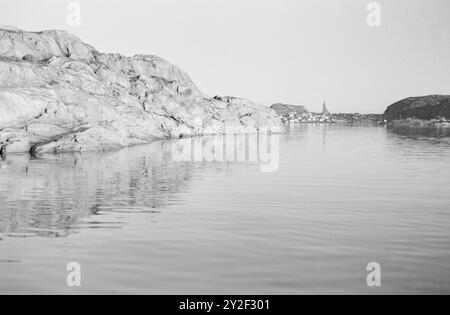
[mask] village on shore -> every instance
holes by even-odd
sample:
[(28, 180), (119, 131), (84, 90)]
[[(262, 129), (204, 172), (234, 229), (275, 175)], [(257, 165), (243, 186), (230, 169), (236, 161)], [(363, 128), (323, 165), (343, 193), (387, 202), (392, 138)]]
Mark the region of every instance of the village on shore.
[(275, 104), (270, 107), (276, 111), (284, 123), (294, 124), (301, 123), (352, 123), (354, 124), (361, 123), (368, 124), (366, 123), (377, 124), (383, 122), (382, 115), (376, 114), (345, 113), (332, 113), (328, 110), (326, 102), (324, 102), (322, 112), (318, 113), (310, 112), (307, 108), (303, 106), (280, 104)]

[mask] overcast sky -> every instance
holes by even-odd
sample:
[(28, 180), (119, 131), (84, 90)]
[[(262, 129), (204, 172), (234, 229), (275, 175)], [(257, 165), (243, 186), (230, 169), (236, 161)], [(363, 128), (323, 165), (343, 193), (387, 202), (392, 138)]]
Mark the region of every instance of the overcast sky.
[[(76, 34), (102, 52), (118, 52), (128, 55), (139, 53), (159, 55), (183, 68), (207, 95), (231, 95), (258, 101), (269, 105), (276, 102), (305, 105), (312, 110), (320, 111), (325, 99), (331, 112), (383, 112), (387, 105), (405, 97), (439, 93), (450, 94), (450, 0), (378, 0), (381, 7), (381, 27), (369, 27), (366, 20), (369, 13), (366, 8), (370, 0), (84, 0), (75, 1), (54, 0), (0, 0), (0, 23), (29, 30), (64, 29)], [(67, 4), (77, 1), (81, 7), (81, 26), (75, 27), (67, 25)]]

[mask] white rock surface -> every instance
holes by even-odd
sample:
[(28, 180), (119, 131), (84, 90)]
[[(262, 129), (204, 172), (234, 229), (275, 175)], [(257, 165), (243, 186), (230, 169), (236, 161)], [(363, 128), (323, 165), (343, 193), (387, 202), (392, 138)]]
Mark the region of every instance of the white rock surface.
[(284, 128), (275, 112), (263, 105), (232, 97), (216, 97), (212, 99), (203, 95), (186, 73), (174, 65), (157, 56), (138, 55), (131, 57), (114, 54), (102, 54), (69, 33), (60, 31), (28, 32), (10, 28), (0, 30), (0, 153), (51, 153), (107, 150), (151, 142), (156, 139), (231, 133), (284, 132)]

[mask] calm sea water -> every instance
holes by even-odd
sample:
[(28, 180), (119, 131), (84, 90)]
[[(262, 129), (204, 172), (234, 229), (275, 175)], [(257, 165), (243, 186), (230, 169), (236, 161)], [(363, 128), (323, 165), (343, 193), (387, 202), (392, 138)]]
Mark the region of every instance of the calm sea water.
[[(9, 156), (0, 162), (0, 293), (131, 293), (224, 294), (385, 293), (450, 293), (450, 133), (446, 130), (400, 129), (392, 130), (381, 127), (322, 125), (303, 125), (290, 128), (288, 134), (269, 139), (274, 168), (263, 170), (269, 161), (199, 161), (179, 158), (179, 147), (191, 139), (160, 142), (110, 153), (50, 156), (36, 159), (25, 156)], [(81, 264), (82, 286), (77, 288), (68, 288), (66, 266), (70, 261)], [(368, 288), (366, 265), (377, 261), (382, 269), (381, 288)], [(236, 144), (236, 152), (249, 157), (253, 147), (248, 140), (243, 147)]]

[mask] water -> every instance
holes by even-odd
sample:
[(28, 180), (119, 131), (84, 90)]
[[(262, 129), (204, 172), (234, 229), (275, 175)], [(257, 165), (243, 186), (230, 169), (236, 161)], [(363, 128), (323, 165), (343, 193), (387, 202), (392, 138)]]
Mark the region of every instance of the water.
[[(450, 135), (446, 130), (388, 129), (381, 127), (322, 125), (302, 125), (290, 128), (288, 134), (271, 139), (273, 152), (278, 153), (279, 160), (272, 172), (262, 172), (262, 162), (179, 161), (173, 148), (177, 141), (160, 142), (109, 153), (52, 156), (36, 159), (25, 156), (9, 156), (0, 163), (0, 293), (131, 293), (168, 294), (223, 294), (386, 293), (450, 293), (450, 169)], [(82, 286), (77, 288), (68, 288), (66, 267), (69, 262), (79, 262), (82, 268)], [(382, 266), (382, 287), (368, 288), (366, 265), (377, 261)], [(245, 148), (248, 156), (251, 148)]]

